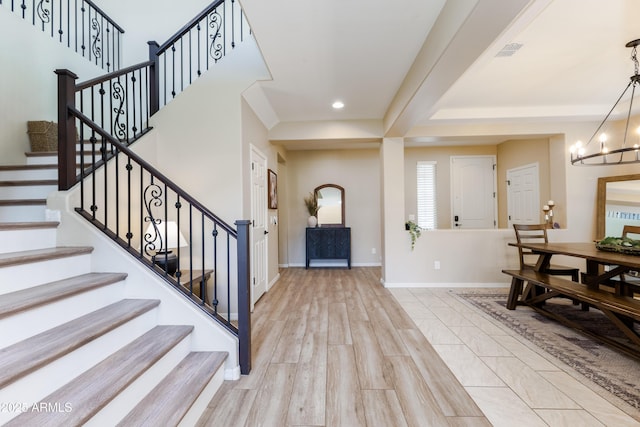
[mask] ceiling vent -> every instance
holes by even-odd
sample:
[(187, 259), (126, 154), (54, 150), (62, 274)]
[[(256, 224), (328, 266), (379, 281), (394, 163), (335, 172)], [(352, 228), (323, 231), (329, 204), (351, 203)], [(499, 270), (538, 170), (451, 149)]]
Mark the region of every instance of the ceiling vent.
[(523, 45), (524, 44), (516, 43), (509, 43), (504, 46), (495, 56), (498, 57), (508, 57), (514, 55)]

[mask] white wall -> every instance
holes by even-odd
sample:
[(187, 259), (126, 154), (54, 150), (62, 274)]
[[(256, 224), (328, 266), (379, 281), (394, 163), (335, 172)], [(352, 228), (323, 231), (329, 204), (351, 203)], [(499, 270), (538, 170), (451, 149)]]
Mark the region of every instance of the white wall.
[(67, 47), (32, 25), (29, 20), (23, 20), (17, 12), (12, 13), (8, 4), (3, 4), (0, 8), (0, 52), (2, 52), (2, 65), (0, 69), (0, 149), (0, 158), (3, 164), (25, 164), (24, 152), (30, 151), (26, 122), (30, 120), (40, 120), (57, 121), (57, 76), (53, 71), (60, 68), (69, 69), (79, 76), (78, 83), (104, 73), (101, 69)]
[(99, 0), (98, 4), (101, 9), (125, 30), (123, 38), (123, 52), (122, 63), (124, 67), (148, 60), (148, 41), (155, 41), (161, 45), (180, 29), (198, 13), (211, 3), (211, 0), (184, 0), (180, 2), (178, 8), (176, 1), (166, 0), (139, 0), (133, 1), (111, 0)]

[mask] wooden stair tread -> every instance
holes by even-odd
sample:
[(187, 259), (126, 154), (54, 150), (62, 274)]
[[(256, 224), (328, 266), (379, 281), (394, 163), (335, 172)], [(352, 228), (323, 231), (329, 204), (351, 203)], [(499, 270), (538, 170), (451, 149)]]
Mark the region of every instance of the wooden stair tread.
[(137, 425), (159, 426), (177, 425), (191, 407), (195, 400), (204, 389), (228, 356), (228, 352), (191, 352), (166, 376), (164, 380), (155, 387), (118, 425), (123, 427)]
[(32, 164), (34, 165), (26, 164), (21, 164), (19, 165), (0, 165), (0, 171), (12, 171), (31, 170), (54, 169), (58, 168), (57, 164)]
[(193, 330), (192, 326), (179, 326), (161, 325), (154, 328), (121, 349), (48, 396), (42, 399), (43, 402), (68, 402), (72, 407), (74, 411), (66, 412), (25, 412), (9, 421), (5, 426), (16, 426), (35, 425), (58, 426), (81, 425), (87, 421), (183, 339)]
[(40, 186), (45, 185), (54, 186), (58, 184), (58, 179), (40, 179), (38, 180), (10, 180), (0, 181), (0, 187), (28, 186)]
[(18, 252), (0, 253), (0, 267), (4, 267), (48, 260), (74, 256), (79, 255), (88, 254), (93, 251), (93, 247), (57, 247), (53, 248), (30, 250)]
[(35, 221), (33, 222), (8, 222), (0, 223), (0, 231), (16, 230), (37, 229), (42, 229), (57, 228), (60, 222), (54, 221)]
[(127, 273), (89, 273), (61, 280), (2, 295), (0, 299), (0, 319), (7, 316), (45, 304), (49, 303), (74, 295), (123, 280), (127, 277)]
[(46, 205), (46, 199), (12, 199), (10, 200), (0, 200), (0, 206), (13, 206), (34, 205)]
[(38, 334), (0, 350), (0, 388), (67, 354), (138, 316), (158, 306), (161, 301), (157, 300), (128, 299), (120, 301)]
[[(59, 152), (55, 151), (39, 151), (37, 152), (26, 152), (24, 153), (26, 157), (48, 157), (53, 156), (57, 157)], [(90, 151), (85, 149), (83, 153), (86, 155), (92, 153), (91, 149)], [(77, 150), (77, 154), (81, 154), (79, 150)]]

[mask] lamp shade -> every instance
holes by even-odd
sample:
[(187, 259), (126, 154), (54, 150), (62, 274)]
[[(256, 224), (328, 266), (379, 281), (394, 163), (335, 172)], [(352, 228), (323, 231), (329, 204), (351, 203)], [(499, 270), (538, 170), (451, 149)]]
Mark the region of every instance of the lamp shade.
[(166, 223), (161, 221), (154, 227), (154, 223), (150, 223), (145, 232), (145, 236), (150, 236), (148, 241), (145, 239), (145, 246), (151, 246), (155, 247), (157, 252), (165, 252), (171, 249), (179, 247), (187, 247), (188, 243), (182, 233), (178, 229), (178, 227), (175, 221), (167, 221)]

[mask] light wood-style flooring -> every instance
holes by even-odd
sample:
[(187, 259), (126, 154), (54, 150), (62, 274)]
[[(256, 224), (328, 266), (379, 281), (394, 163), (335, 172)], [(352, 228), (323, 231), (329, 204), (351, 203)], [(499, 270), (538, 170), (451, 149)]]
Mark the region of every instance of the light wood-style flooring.
[(486, 418), (413, 321), (379, 280), (380, 270), (376, 268), (330, 269), (305, 269), (291, 268), (282, 271), (280, 280), (256, 305), (252, 318), (253, 336), (252, 372), (238, 381), (224, 383), (199, 421), (199, 426), (345, 426), (349, 427), (366, 426), (491, 426)]

